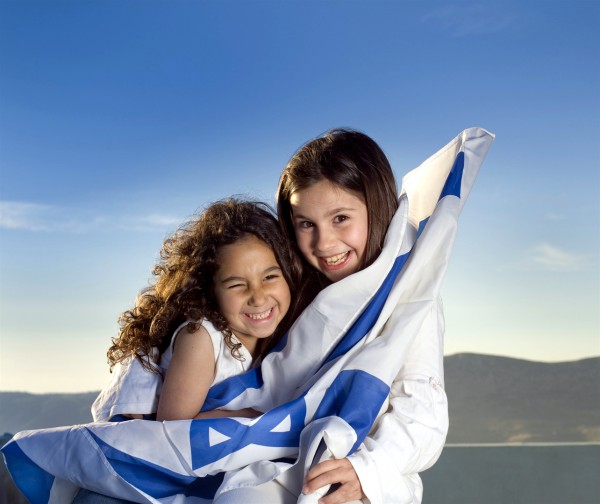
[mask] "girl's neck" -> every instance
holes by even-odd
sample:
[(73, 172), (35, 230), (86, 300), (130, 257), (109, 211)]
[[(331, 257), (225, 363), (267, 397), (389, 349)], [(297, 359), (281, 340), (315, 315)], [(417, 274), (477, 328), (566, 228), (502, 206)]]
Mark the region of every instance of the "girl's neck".
[(246, 336), (240, 336), (233, 332), (232, 333), (240, 342), (248, 352), (252, 355), (253, 359), (256, 358), (255, 353), (257, 348), (258, 338)]

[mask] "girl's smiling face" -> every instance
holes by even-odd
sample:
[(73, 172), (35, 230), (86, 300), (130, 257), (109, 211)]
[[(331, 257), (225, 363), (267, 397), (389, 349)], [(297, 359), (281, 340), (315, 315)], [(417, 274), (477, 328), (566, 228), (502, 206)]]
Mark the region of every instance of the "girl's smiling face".
[(368, 234), (368, 211), (363, 199), (353, 192), (348, 191), (327, 180), (322, 180), (291, 195), (290, 202), (297, 244), (305, 259), (314, 267), (325, 275), (330, 281), (335, 282), (359, 270), (365, 251)]
[(214, 278), (214, 291), (218, 306), (233, 333), (252, 354), (258, 339), (271, 336), (289, 309), (291, 300), (290, 290), (272, 250), (266, 243), (252, 235), (220, 248), (217, 255), (219, 266)]

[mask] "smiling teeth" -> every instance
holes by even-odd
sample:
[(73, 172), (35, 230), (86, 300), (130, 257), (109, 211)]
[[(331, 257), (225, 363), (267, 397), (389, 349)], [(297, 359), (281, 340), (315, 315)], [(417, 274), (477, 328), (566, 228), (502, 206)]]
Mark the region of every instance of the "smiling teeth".
[(263, 320), (267, 318), (271, 315), (272, 309), (273, 308), (261, 313), (252, 314), (248, 313), (246, 315), (250, 318), (254, 320)]
[(333, 256), (325, 258), (323, 258), (327, 265), (330, 266), (334, 266), (340, 264), (347, 256), (349, 252), (344, 253)]

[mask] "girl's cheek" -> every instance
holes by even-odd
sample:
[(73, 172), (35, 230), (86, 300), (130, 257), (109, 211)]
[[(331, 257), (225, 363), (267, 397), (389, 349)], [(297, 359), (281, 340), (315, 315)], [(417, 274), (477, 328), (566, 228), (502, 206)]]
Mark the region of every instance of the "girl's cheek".
[(303, 255), (307, 255), (310, 242), (310, 238), (304, 233), (297, 233), (296, 236), (296, 242), (299, 248)]

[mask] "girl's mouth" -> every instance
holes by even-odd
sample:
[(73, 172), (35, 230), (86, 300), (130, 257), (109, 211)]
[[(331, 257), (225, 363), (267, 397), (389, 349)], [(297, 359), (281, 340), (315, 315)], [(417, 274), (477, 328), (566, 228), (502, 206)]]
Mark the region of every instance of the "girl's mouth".
[(328, 270), (337, 270), (343, 268), (348, 262), (352, 251), (348, 251), (343, 253), (332, 256), (326, 257), (320, 257), (319, 259), (324, 268)]
[(262, 312), (256, 313), (245, 313), (244, 315), (251, 320), (257, 322), (261, 322), (267, 320), (271, 318), (274, 311), (274, 307), (272, 307)]

